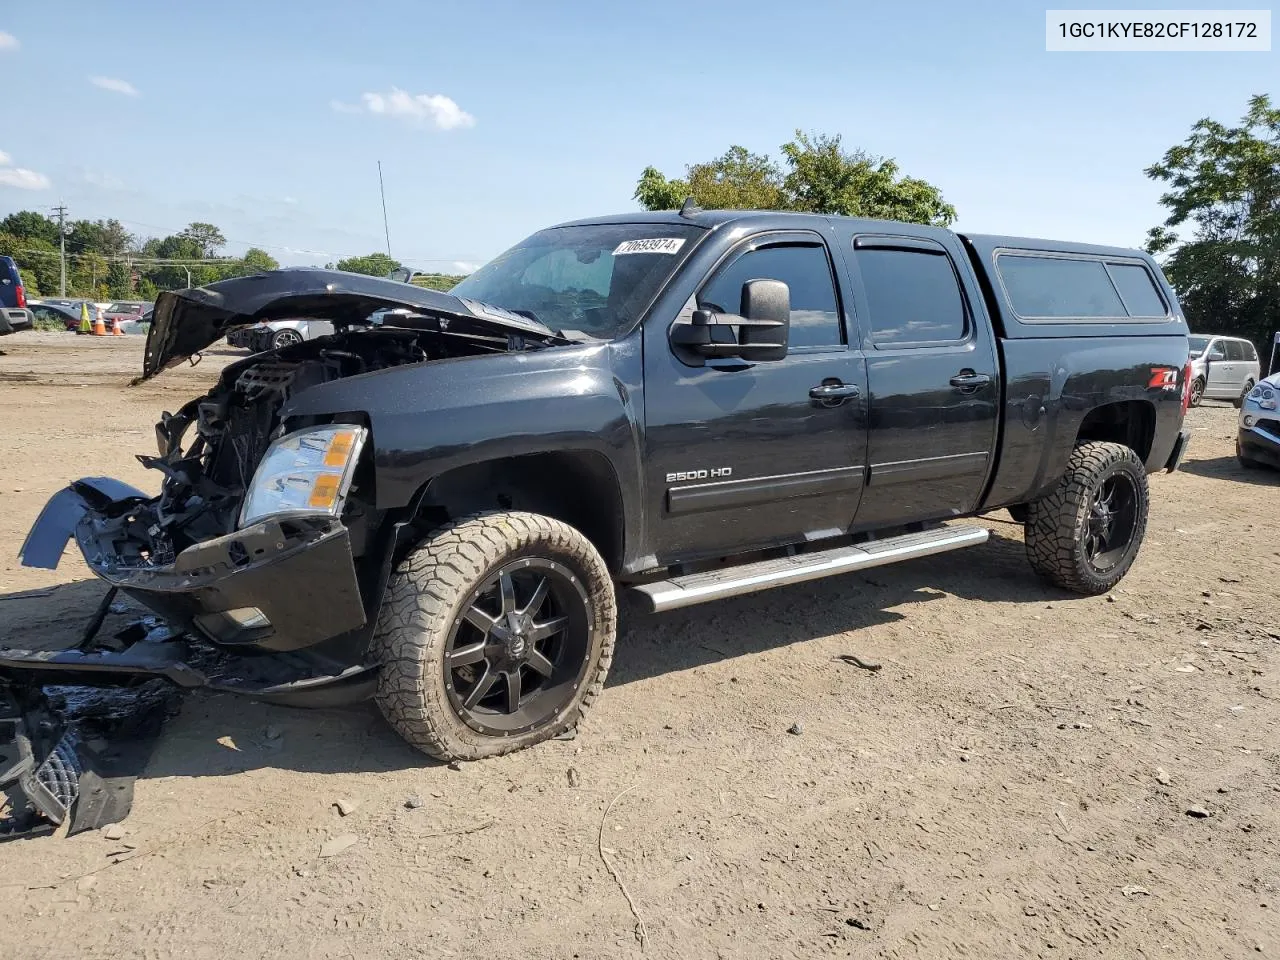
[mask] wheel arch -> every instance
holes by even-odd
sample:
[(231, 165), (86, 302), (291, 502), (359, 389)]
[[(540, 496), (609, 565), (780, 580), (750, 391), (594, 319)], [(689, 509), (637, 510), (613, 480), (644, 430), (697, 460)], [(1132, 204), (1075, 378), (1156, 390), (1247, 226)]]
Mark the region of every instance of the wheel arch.
[(623, 498), (620, 481), (610, 460), (598, 451), (581, 449), (527, 454), (491, 459), (454, 467), (432, 478), (423, 486), (415, 500), (418, 518), (431, 527), (477, 512), (492, 510), (515, 510), (541, 514), (563, 522), (580, 531), (600, 553), (612, 574), (621, 570), (625, 553), (625, 532)]
[(1133, 449), (1145, 464), (1150, 455), (1154, 441), (1156, 429), (1156, 411), (1153, 404), (1144, 400), (1126, 400), (1106, 404), (1093, 408), (1082, 420), (1076, 434), (1075, 445), (1092, 441), (1102, 441), (1118, 443)]

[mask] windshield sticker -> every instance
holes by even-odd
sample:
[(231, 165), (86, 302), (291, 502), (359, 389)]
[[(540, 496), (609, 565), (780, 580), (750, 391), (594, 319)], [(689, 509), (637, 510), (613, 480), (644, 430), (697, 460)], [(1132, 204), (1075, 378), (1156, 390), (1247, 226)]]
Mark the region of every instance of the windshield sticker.
[(685, 242), (684, 238), (656, 238), (652, 239), (641, 239), (625, 241), (619, 244), (613, 251), (613, 256), (619, 256), (627, 254), (636, 254), (651, 253), (673, 255), (679, 251)]

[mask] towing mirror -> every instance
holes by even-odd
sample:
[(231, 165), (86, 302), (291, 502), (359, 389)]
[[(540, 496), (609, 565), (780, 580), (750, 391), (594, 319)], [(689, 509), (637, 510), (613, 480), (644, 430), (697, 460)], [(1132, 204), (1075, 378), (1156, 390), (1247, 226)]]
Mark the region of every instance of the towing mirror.
[(690, 323), (673, 325), (670, 334), (672, 344), (705, 358), (740, 358), (751, 361), (774, 361), (786, 358), (790, 317), (789, 288), (783, 281), (759, 279), (745, 282), (742, 289), (739, 315), (717, 313), (711, 310), (694, 310)]

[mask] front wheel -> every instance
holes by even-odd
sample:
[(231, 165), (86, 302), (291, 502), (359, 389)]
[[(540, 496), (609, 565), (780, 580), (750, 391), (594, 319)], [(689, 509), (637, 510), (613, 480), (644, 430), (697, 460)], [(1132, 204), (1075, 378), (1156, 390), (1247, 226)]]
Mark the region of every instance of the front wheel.
[(1078, 594), (1095, 595), (1107, 592), (1124, 577), (1134, 561), (1144, 536), (1150, 504), (1146, 469), (1136, 453), (1125, 445), (1108, 442), (1086, 442), (1074, 447), (1066, 471), (1054, 492), (1030, 504), (1025, 530), (1026, 547), (1030, 563), (1039, 575), (1059, 586)]
[(381, 664), (377, 702), (388, 722), (408, 743), (441, 760), (472, 760), (504, 754), (541, 742), (573, 728), (602, 688), (612, 657), (616, 631), (616, 599), (606, 565), (592, 544), (579, 531), (557, 520), (531, 513), (499, 512), (465, 518), (442, 527), (405, 559), (390, 579), (373, 646)]
[(1239, 396), (1233, 402), (1233, 406), (1237, 409), (1241, 409), (1246, 398), (1255, 386), (1254, 381), (1251, 379), (1246, 381)]

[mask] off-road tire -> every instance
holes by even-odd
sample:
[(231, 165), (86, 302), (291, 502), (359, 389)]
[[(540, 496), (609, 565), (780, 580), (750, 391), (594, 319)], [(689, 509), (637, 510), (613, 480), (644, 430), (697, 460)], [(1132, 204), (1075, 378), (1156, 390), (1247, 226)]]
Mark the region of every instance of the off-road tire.
[(1206, 388), (1206, 383), (1204, 377), (1197, 377), (1193, 382), (1190, 392), (1189, 401), (1189, 406), (1198, 407), (1202, 402), (1204, 398), (1204, 391)]
[[(616, 631), (616, 597), (605, 561), (583, 534), (567, 524), (541, 515), (523, 512), (492, 512), (462, 518), (438, 529), (401, 562), (388, 583), (372, 648), (381, 663), (376, 701), (386, 720), (409, 744), (440, 760), (474, 760), (506, 754), (571, 731), (602, 690), (612, 660)], [(569, 568), (581, 581), (588, 598), (591, 631), (586, 672), (576, 693), (550, 721), (527, 733), (504, 736), (485, 735), (469, 727), (457, 714), (446, 692), (444, 662), (450, 630), (469, 594), (501, 565), (521, 556), (543, 556)]]
[[(1053, 492), (1030, 504), (1025, 529), (1025, 540), (1028, 559), (1035, 572), (1051, 583), (1078, 594), (1095, 595), (1106, 593), (1125, 576), (1136, 557), (1145, 533), (1149, 507), (1147, 472), (1137, 453), (1125, 445), (1109, 442), (1084, 442), (1074, 448), (1061, 481)], [(1094, 491), (1119, 470), (1128, 472), (1135, 483), (1138, 498), (1136, 518), (1126, 556), (1104, 574), (1099, 574), (1089, 563), (1084, 544), (1084, 532)]]

